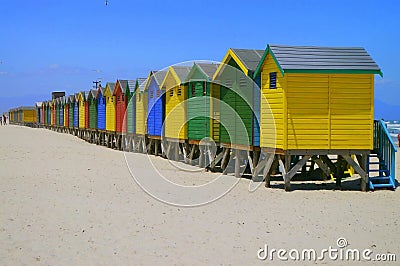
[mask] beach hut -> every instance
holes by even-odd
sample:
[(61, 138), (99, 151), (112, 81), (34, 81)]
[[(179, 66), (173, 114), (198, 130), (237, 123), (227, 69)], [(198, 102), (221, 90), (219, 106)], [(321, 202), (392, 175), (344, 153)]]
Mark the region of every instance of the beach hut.
[(165, 108), (166, 117), (165, 115), (165, 136), (167, 140), (183, 140), (187, 139), (187, 131), (186, 116), (185, 101), (187, 98), (187, 91), (183, 83), (189, 73), (191, 67), (187, 66), (170, 66), (168, 71), (160, 87), (165, 88), (166, 101)]
[(148, 101), (148, 108), (147, 129), (147, 133), (150, 138), (156, 138), (161, 139), (162, 133), (162, 127), (164, 122), (165, 114), (165, 89), (160, 87), (160, 86), (166, 75), (167, 71), (151, 71), (149, 75), (145, 90), (147, 91)]
[(75, 113), (74, 115), (75, 107), (75, 97), (74, 95), (70, 95), (68, 98), (68, 103), (69, 107), (68, 108), (69, 114), (68, 116), (69, 120), (68, 125), (70, 129), (70, 134), (71, 132), (71, 128), (75, 127), (74, 126), (74, 119)]
[(108, 82), (106, 85), (104, 92), (104, 96), (106, 99), (106, 131), (115, 132), (116, 128), (116, 104), (115, 97), (113, 94), (115, 87), (115, 83)]
[(114, 95), (113, 94), (115, 87), (115, 83), (108, 82), (106, 85), (103, 96), (105, 97), (106, 101), (106, 135), (105, 133), (106, 139), (106, 143), (107, 147), (114, 148), (115, 144), (116, 132), (115, 134), (116, 128), (116, 100)]
[(126, 122), (125, 113), (126, 115), (127, 102), (129, 101), (130, 93), (128, 85), (128, 81), (126, 80), (122, 80), (118, 79), (115, 85), (115, 88), (113, 92), (113, 97), (115, 97), (115, 102), (116, 100), (115, 107), (115, 117), (116, 115), (115, 129), (117, 133), (121, 133), (126, 132)]
[(215, 143), (219, 143), (219, 105), (218, 101), (219, 97), (220, 85), (212, 83), (212, 78), (217, 69), (220, 64), (196, 63), (195, 62), (184, 82), (187, 89), (186, 116), (187, 123), (188, 155), (188, 163), (193, 164), (193, 162), (195, 151), (199, 150), (198, 157), (200, 167), (208, 166), (215, 156), (218, 149), (214, 149), (215, 145), (211, 141), (212, 138)]
[(86, 91), (85, 93), (84, 91), (84, 96), (85, 102), (84, 100), (85, 108), (85, 129), (88, 129), (89, 127), (89, 120), (90, 116), (89, 107), (89, 103), (87, 99), (88, 99), (90, 92), (91, 91)]
[(104, 96), (104, 92), (105, 88), (99, 87), (97, 90), (96, 98), (97, 102), (97, 115), (98, 113), (97, 120), (97, 126), (98, 130), (106, 131), (106, 99)]
[(59, 112), (58, 119), (59, 119), (58, 126), (63, 127), (64, 125), (64, 95), (63, 97), (59, 97), (58, 100), (58, 114)]
[(46, 105), (46, 101), (43, 101), (42, 104), (42, 111), (43, 125), (44, 127), (47, 123), (47, 118)]
[[(310, 159), (316, 162), (326, 174), (336, 174), (336, 179), (339, 184), (343, 169), (335, 166), (327, 155), (337, 155), (337, 160), (348, 162), (361, 176), (362, 191), (366, 189), (368, 178), (367, 166), (370, 151), (374, 149), (374, 116), (374, 74), (382, 74), (381, 70), (364, 48), (348, 47), (327, 47), (268, 45), (254, 73), (254, 78), (261, 78), (261, 92), (266, 101), (261, 101), (261, 147), (275, 149), (278, 155), (273, 158), (283, 165), (285, 188), (290, 190), (290, 181), (293, 175)], [(266, 118), (270, 112), (274, 116), (275, 136), (271, 134), (271, 119)], [(384, 164), (390, 163), (390, 158), (381, 158)], [(356, 156), (359, 164), (354, 163), (352, 155)], [(375, 123), (377, 131), (381, 126), (379, 123)], [(381, 140), (387, 139), (385, 135), (380, 135)]]
[(135, 88), (135, 92), (133, 98), (136, 102), (135, 107), (135, 119), (134, 144), (133, 150), (139, 152), (146, 152), (146, 145), (147, 123), (147, 113), (148, 109), (147, 105), (148, 101), (147, 91), (145, 90), (148, 79), (147, 78), (143, 79), (137, 79), (137, 85)]
[(54, 107), (55, 111), (55, 126), (60, 126), (60, 109), (61, 105), (60, 102), (60, 98), (57, 98), (53, 100)]
[[(73, 107), (74, 105), (73, 118), (73, 127), (75, 128), (79, 128), (79, 103), (78, 101), (79, 93), (75, 93), (74, 96)], [(74, 134), (76, 135), (76, 131), (73, 132), (75, 132)]]
[(50, 126), (51, 126), (52, 123), (51, 120), (52, 122), (51, 117), (51, 102), (52, 101), (48, 100), (46, 105), (47, 107), (47, 125)]
[(86, 101), (85, 96), (85, 92), (81, 91), (83, 92), (79, 92), (77, 100), (79, 108), (78, 128), (83, 129), (85, 128), (85, 118), (86, 114), (85, 102)]
[(97, 115), (98, 109), (96, 96), (97, 94), (97, 90), (93, 89), (91, 90), (90, 91), (87, 100), (89, 108), (89, 121), (88, 128), (92, 130), (96, 130), (97, 128), (97, 119), (98, 119)]
[[(230, 48), (223, 59), (221, 64), (215, 73), (213, 78), (215, 83), (220, 83), (220, 100), (222, 104), (220, 108), (220, 132), (219, 141), (224, 144), (230, 144), (229, 146), (237, 147), (243, 149), (253, 150), (253, 148), (259, 146), (259, 126), (257, 121), (259, 100), (258, 80), (253, 81), (253, 74), (263, 54), (264, 50), (246, 49), (236, 49)], [(232, 110), (236, 115), (232, 116)]]
[(69, 125), (69, 98), (68, 96), (64, 96), (64, 103), (63, 101), (64, 107), (64, 126), (66, 132)]
[(139, 79), (135, 80), (128, 80), (127, 83), (127, 88), (125, 94), (127, 99), (126, 100), (127, 105), (126, 112), (126, 122), (127, 124), (126, 129), (128, 134), (132, 134), (135, 133), (136, 121), (136, 101), (134, 97), (136, 89), (137, 84)]
[(208, 138), (212, 138), (215, 142), (219, 142), (219, 111), (217, 101), (212, 101), (213, 98), (219, 99), (219, 85), (213, 83), (212, 80), (214, 74), (220, 64), (199, 63), (195, 63), (184, 81), (188, 89), (187, 96), (188, 94), (187, 109), (187, 123), (188, 139), (190, 144), (198, 144), (201, 139)]

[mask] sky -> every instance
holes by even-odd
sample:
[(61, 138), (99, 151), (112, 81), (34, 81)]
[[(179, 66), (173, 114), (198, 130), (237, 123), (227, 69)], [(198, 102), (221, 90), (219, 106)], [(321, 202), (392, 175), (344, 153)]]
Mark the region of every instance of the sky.
[(66, 91), (66, 95), (91, 88), (93, 80), (102, 79), (103, 84), (121, 79), (133, 79), (147, 76), (150, 70), (161, 69), (170, 65), (191, 60), (206, 60), (221, 61), (229, 48), (265, 49), (268, 44), (331, 46), (351, 46), (364, 47), (381, 68), (384, 76), (375, 76), (375, 118), (400, 119), (400, 54), (398, 50), (400, 43), (400, 1), (348, 1), (305, 1), (263, 0), (259, 1), (213, 0), (192, 1), (122, 0), (108, 0), (108, 5), (102, 0), (0, 0), (0, 113), (21, 105), (34, 105), (34, 102), (50, 99), (52, 91)]

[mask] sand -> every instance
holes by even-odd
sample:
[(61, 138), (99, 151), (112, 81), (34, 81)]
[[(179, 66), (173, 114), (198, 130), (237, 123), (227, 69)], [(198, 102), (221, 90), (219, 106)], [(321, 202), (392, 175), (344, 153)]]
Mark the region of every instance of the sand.
[[(359, 191), (359, 180), (353, 179), (343, 181), (343, 191), (334, 190), (334, 184), (309, 183), (293, 182), (293, 192), (284, 192), (280, 182), (273, 182), (274, 188), (267, 189), (263, 186), (252, 193), (248, 192), (249, 179), (241, 179), (231, 191), (217, 201), (198, 207), (176, 207), (157, 200), (143, 191), (131, 176), (122, 152), (87, 143), (71, 135), (58, 133), (47, 130), (15, 126), (0, 127), (0, 262), (4, 265), (198, 265), (262, 265), (279, 263), (279, 259), (262, 261), (257, 258), (257, 251), (266, 244), (271, 248), (297, 249), (312, 248), (319, 250), (331, 246), (336, 247), (336, 240), (340, 237), (346, 238), (350, 248), (372, 249), (374, 253), (394, 253), (400, 261), (400, 226), (399, 222), (400, 204), (400, 191), (384, 190), (364, 193)], [(164, 159), (151, 157), (158, 168), (187, 185), (203, 183), (213, 179), (216, 174), (197, 172), (179, 171)], [(129, 158), (139, 161), (136, 167), (140, 168), (144, 155), (130, 153)], [(329, 265), (334, 263), (342, 264), (346, 262), (326, 260), (315, 263)], [(400, 165), (396, 164), (398, 173), (400, 173)], [(224, 180), (235, 178), (227, 175)], [(299, 262), (306, 265), (311, 262)]]

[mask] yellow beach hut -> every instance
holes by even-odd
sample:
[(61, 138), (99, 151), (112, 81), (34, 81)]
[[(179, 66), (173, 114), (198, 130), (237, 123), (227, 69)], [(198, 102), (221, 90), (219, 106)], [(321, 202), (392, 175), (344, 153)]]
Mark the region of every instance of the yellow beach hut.
[(168, 139), (183, 140), (187, 139), (187, 132), (185, 100), (187, 99), (187, 91), (183, 83), (190, 71), (191, 67), (185, 66), (171, 66), (168, 70), (166, 75), (160, 87), (165, 88), (166, 100), (166, 113), (164, 125), (165, 129), (164, 132), (164, 136)]
[(80, 130), (85, 128), (85, 92), (79, 92), (78, 97), (78, 104), (79, 112), (78, 110), (79, 116), (79, 122), (78, 122)]
[[(302, 168), (309, 159), (314, 160), (326, 174), (335, 173), (340, 184), (341, 168), (335, 166), (327, 155), (337, 155), (339, 160), (349, 163), (362, 177), (362, 190), (365, 190), (368, 181), (367, 162), (370, 151), (374, 149), (374, 74), (383, 75), (380, 69), (364, 48), (342, 47), (325, 47), (268, 45), (254, 73), (254, 79), (261, 78), (261, 112), (260, 116), (261, 126), (261, 147), (274, 149), (279, 156), (274, 157), (284, 167), (283, 174), (286, 190), (290, 189), (290, 180), (298, 170)], [(354, 162), (352, 155), (356, 155), (359, 165)], [(271, 134), (271, 126), (275, 126), (275, 134)], [(272, 113), (274, 121), (266, 118)]]
[(115, 96), (113, 96), (113, 94), (115, 87), (115, 83), (108, 82), (106, 85), (104, 92), (104, 96), (106, 99), (106, 131), (108, 131), (115, 132), (116, 128), (116, 105)]

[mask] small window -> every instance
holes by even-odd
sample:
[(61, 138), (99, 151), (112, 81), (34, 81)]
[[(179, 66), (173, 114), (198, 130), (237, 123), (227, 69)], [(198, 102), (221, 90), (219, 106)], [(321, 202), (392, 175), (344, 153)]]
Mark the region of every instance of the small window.
[(270, 89), (276, 89), (276, 74), (278, 73), (274, 72), (270, 72), (269, 74), (270, 82)]
[(156, 94), (158, 99), (161, 95), (161, 91), (159, 90), (157, 90), (157, 93)]
[(172, 97), (174, 93), (174, 90), (172, 89), (171, 88), (169, 93), (170, 97)]
[(150, 98), (153, 98), (154, 94), (153, 91), (150, 91)]
[(178, 88), (177, 93), (178, 96), (181, 96), (182, 92), (181, 88)]
[(191, 85), (192, 97), (195, 97), (196, 96), (195, 89), (195, 83), (192, 83)]

